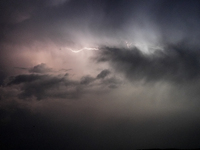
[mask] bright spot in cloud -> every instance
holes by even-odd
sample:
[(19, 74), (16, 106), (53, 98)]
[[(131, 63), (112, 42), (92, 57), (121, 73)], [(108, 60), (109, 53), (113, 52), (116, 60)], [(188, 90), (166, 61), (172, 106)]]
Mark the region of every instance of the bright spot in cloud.
[(78, 53), (85, 50), (92, 51), (100, 50), (98, 48), (90, 47), (84, 47), (84, 48), (76, 50), (74, 50), (70, 48), (65, 48), (68, 50), (69, 50), (74, 53)]

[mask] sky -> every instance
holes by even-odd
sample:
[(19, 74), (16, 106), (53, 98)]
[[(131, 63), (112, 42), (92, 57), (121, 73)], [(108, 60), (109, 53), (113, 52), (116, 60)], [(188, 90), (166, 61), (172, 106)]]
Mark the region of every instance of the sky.
[(199, 42), (200, 36), (200, 1), (196, 0), (110, 0), (0, 0), (0, 132), (0, 149), (7, 149), (133, 149), (170, 148), (185, 149), (200, 148), (200, 121), (199, 117), (200, 93), (200, 46)]

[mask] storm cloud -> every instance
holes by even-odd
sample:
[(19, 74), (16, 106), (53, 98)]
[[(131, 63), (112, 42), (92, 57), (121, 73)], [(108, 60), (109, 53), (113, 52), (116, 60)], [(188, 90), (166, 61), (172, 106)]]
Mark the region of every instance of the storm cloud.
[[(49, 98), (58, 98), (77, 99), (82, 96), (83, 96), (84, 93), (88, 93), (91, 92), (91, 88), (93, 88), (96, 86), (108, 86), (108, 87), (112, 84), (116, 84), (115, 86), (120, 84), (119, 80), (115, 78), (115, 80), (114, 81), (112, 75), (110, 78), (104, 79), (110, 72), (109, 70), (104, 70), (99, 73), (96, 78), (88, 75), (86, 76), (81, 77), (80, 81), (71, 79), (68, 73), (64, 74), (46, 74), (52, 69), (50, 69), (44, 64), (39, 64), (41, 65), (37, 65), (30, 69), (26, 69), (31, 73), (27, 74), (21, 74), (16, 76), (12, 76), (7, 79), (7, 83), (3, 83), (5, 84), (4, 86), (12, 88), (13, 86), (17, 86), (20, 90), (18, 95), (20, 99), (25, 99), (29, 98), (34, 97), (38, 100)], [(102, 79), (100, 81), (96, 82), (94, 82), (98, 79)], [(97, 88), (100, 90), (100, 87)]]
[(199, 41), (200, 37), (200, 1), (177, 0), (171, 1), (163, 0), (31, 0), (1, 0), (0, 5), (0, 109), (0, 149), (126, 149), (159, 148), (199, 148), (199, 129), (200, 123), (199, 117), (200, 61)]
[(102, 48), (99, 52), (96, 57), (96, 62), (107, 62), (118, 71), (124, 73), (130, 80), (135, 81), (139, 80), (152, 81), (157, 81), (161, 80), (174, 82), (181, 83), (187, 82), (199, 79), (200, 71), (199, 73), (200, 63), (199, 58), (200, 54), (198, 49), (188, 48), (186, 46), (178, 45), (173, 45), (171, 46), (167, 46), (162, 50), (154, 50), (151, 54), (146, 54), (136, 47), (130, 49), (126, 48), (114, 48), (106, 47)]
[(29, 72), (34, 73), (40, 73), (51, 72), (52, 70), (52, 69), (47, 67), (46, 64), (42, 63), (43, 64), (40, 64), (36, 66), (35, 66), (29, 70)]

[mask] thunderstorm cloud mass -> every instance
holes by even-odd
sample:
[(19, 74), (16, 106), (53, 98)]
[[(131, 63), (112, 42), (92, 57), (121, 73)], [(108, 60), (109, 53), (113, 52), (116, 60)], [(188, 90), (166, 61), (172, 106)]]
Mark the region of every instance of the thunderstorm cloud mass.
[(200, 112), (200, 27), (200, 1), (196, 0), (98, 0), (1, 0), (0, 5), (0, 128), (0, 149), (30, 149), (37, 150), (51, 149), (60, 150), (67, 149), (71, 150), (94, 149), (162, 149), (172, 148), (179, 149), (193, 149), (200, 148), (200, 120), (199, 116)]

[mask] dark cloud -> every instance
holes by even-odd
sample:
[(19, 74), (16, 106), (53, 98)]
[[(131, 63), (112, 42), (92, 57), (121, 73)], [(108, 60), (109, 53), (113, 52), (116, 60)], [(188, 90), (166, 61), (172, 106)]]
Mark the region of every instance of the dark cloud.
[(103, 80), (102, 80), (100, 84), (104, 86), (108, 86), (110, 89), (114, 89), (121, 85), (122, 83), (123, 82), (119, 79), (115, 77), (109, 77), (111, 78), (107, 78)]
[(9, 86), (19, 84), (21, 84), (21, 92), (19, 96), (21, 98), (29, 98), (33, 96), (35, 96), (38, 100), (43, 99), (50, 97), (71, 98), (79, 97), (79, 92), (78, 83), (75, 81), (70, 80), (66, 77), (68, 76), (62, 76), (42, 75), (32, 74), (28, 74), (26, 75), (19, 75), (13, 78), (8, 84)]
[(182, 83), (199, 79), (199, 70), (200, 66), (199, 57), (200, 56), (199, 51), (192, 48), (186, 48), (183, 46), (175, 45), (177, 46), (167, 46), (162, 50), (157, 50), (149, 54), (143, 53), (140, 49), (136, 48), (129, 49), (123, 48), (111, 48), (107, 47), (103, 48), (99, 51), (99, 55), (96, 58), (98, 62), (109, 62), (112, 67), (119, 71), (124, 73), (129, 79), (137, 81), (137, 80), (156, 81), (162, 80)]
[(50, 73), (57, 73), (66, 72), (71, 70), (73, 69), (66, 69), (54, 70), (53, 68), (49, 68), (45, 63), (40, 63), (42, 64), (39, 64), (35, 66), (30, 68), (20, 67), (13, 67), (16, 69), (23, 70), (30, 73), (37, 73), (41, 74)]
[(19, 84), (24, 83), (29, 83), (39, 80), (45, 79), (49, 76), (48, 75), (44, 75), (30, 74), (31, 75), (28, 74), (26, 75), (19, 75), (15, 77), (11, 77), (10, 81), (11, 80), (8, 84), (9, 85)]
[(112, 84), (108, 87), (112, 89), (118, 88), (117, 87), (117, 86), (113, 84)]
[(104, 70), (98, 74), (96, 78), (99, 79), (104, 79), (109, 73), (110, 75), (110, 71), (106, 69)]
[(48, 68), (46, 64), (42, 63), (43, 64), (40, 64), (36, 66), (32, 67), (34, 68), (29, 69), (29, 72), (32, 73), (47, 73), (53, 71), (52, 68)]
[(99, 85), (108, 87), (112, 89), (118, 88), (117, 87), (117, 85), (121, 84), (121, 81), (117, 78), (112, 76), (108, 77), (107, 76), (112, 73), (107, 69), (105, 69), (101, 71), (96, 77), (96, 78), (89, 76), (83, 76), (81, 79), (80, 84), (87, 85), (91, 84), (91, 83)]
[[(98, 83), (94, 83), (96, 79), (100, 79), (88, 75), (81, 78), (80, 81), (70, 79), (68, 74), (63, 75), (37, 74), (23, 74), (21, 75), (13, 76), (9, 78), (6, 84), (6, 86), (12, 87), (13, 86), (18, 86), (20, 90), (19, 98), (26, 99), (33, 97), (35, 97), (39, 100), (49, 98), (74, 98), (72, 99), (78, 98), (83, 95), (86, 91), (85, 89), (86, 89), (91, 86), (96, 86), (94, 85)], [(118, 80), (115, 78), (110, 78), (103, 80), (103, 77), (106, 77), (104, 72), (111, 73), (107, 70), (104, 70), (100, 72), (101, 76), (103, 71), (104, 74), (99, 84), (102, 86), (107, 86), (111, 84), (119, 84)], [(42, 70), (40, 67), (41, 65), (37, 65), (37, 66), (33, 68), (35, 72), (39, 73), (43, 73), (45, 69), (42, 66)], [(38, 66), (41, 70), (38, 71)]]
[(96, 79), (90, 76), (85, 76), (81, 78), (80, 84), (85, 84), (85, 85), (89, 84), (95, 80)]

